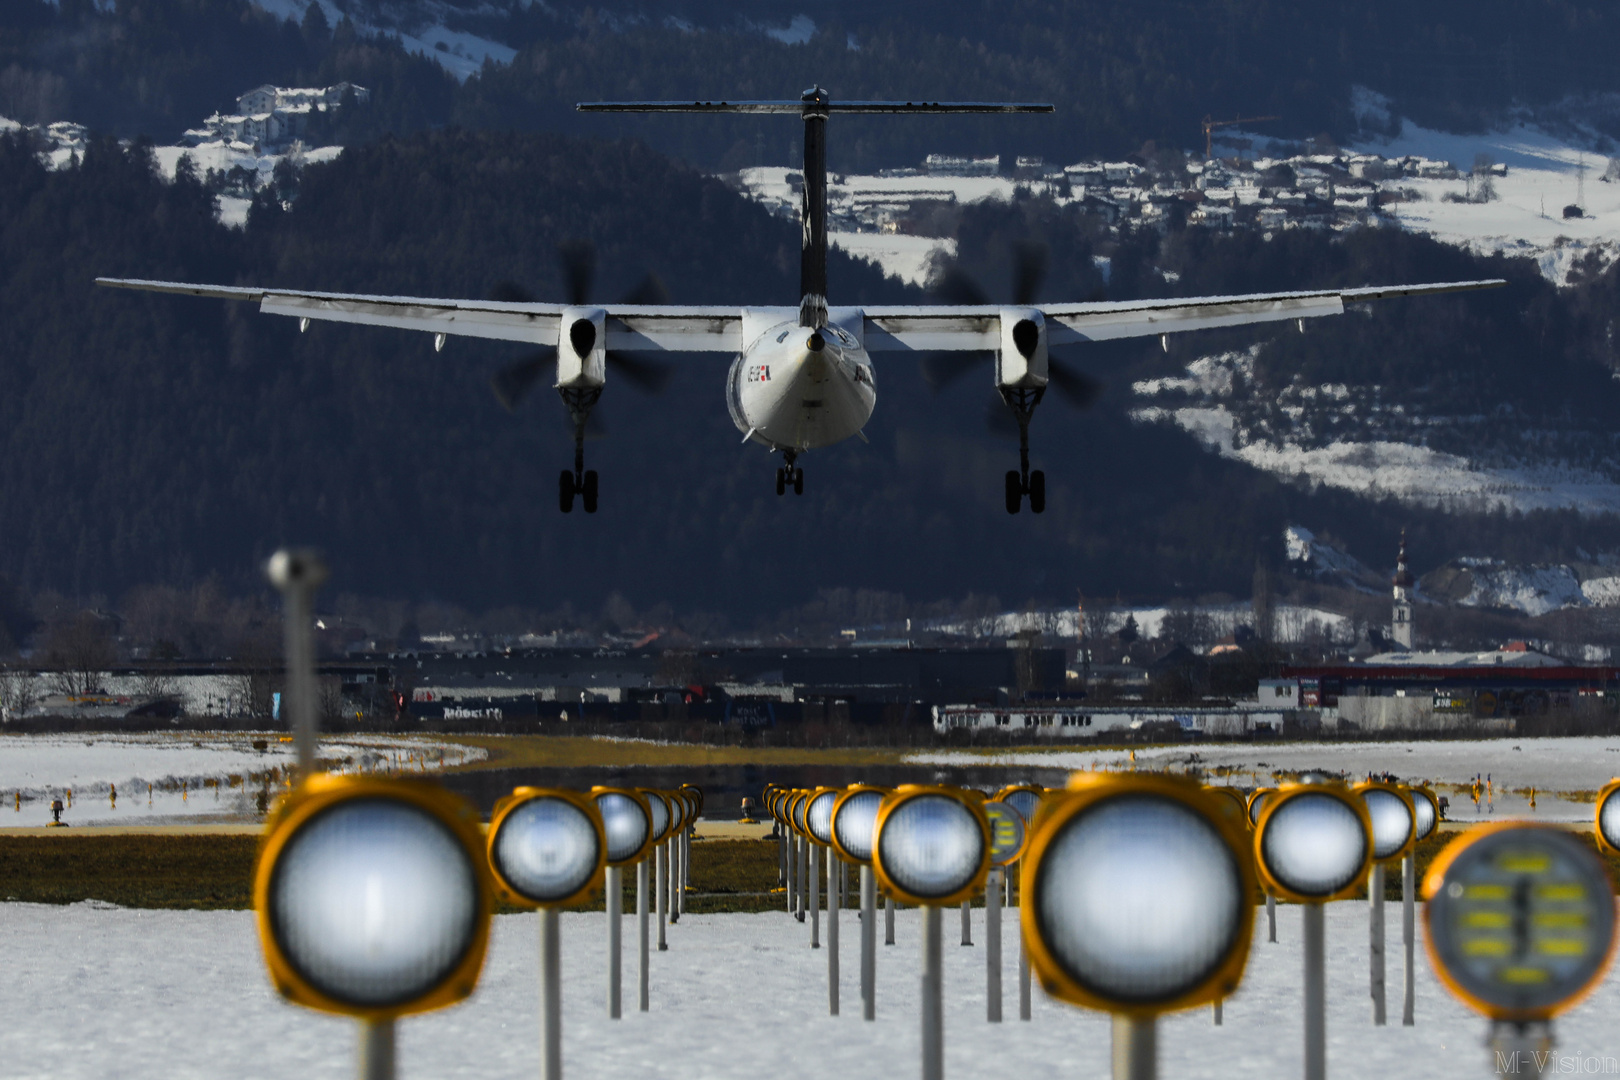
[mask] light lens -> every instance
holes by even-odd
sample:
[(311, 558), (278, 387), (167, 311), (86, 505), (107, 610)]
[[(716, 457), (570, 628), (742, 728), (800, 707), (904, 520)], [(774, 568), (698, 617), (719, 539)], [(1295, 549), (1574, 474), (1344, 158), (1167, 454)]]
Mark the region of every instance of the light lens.
[(1427, 904), (1429, 943), (1437, 964), (1460, 990), (1493, 1008), (1543, 1018), (1566, 1006), (1601, 974), (1609, 955), (1615, 924), (1614, 896), (1603, 867), (1581, 842), (1557, 830), (1519, 826), (1479, 837), (1456, 854)]
[(950, 896), (971, 884), (985, 858), (984, 836), (976, 816), (958, 800), (943, 795), (926, 794), (909, 797), (889, 812), (877, 837), (876, 857), (886, 875), (904, 892), (924, 900)]
[(525, 898), (536, 903), (560, 902), (577, 894), (589, 884), (601, 857), (599, 835), (584, 810), (562, 798), (538, 797), (526, 801), (504, 817), (491, 850), (496, 870), (505, 882)]
[(1252, 825), (1257, 825), (1266, 803), (1273, 793), (1268, 791), (1256, 794), (1249, 804), (1248, 813)]
[(659, 792), (644, 790), (642, 793), (647, 800), (652, 819), (651, 824), (651, 835), (656, 838), (664, 836), (670, 830), (671, 806)]
[(1290, 796), (1272, 812), (1260, 837), (1260, 855), (1269, 873), (1286, 888), (1303, 896), (1322, 897), (1332, 896), (1353, 884), (1362, 873), (1368, 839), (1361, 817), (1341, 799), (1324, 793), (1307, 792)]
[(1598, 825), (1606, 842), (1613, 847), (1620, 848), (1620, 797), (1620, 787), (1605, 797), (1597, 816)]
[(1104, 799), (1070, 819), (1045, 848), (1035, 874), (1033, 904), (1044, 944), (1070, 977), (1096, 994), (1116, 1001), (1147, 1004), (1172, 1000), (1198, 987), (1224, 963), (1248, 916), (1242, 873), (1233, 852), (1213, 825), (1181, 802), (1155, 795), (1131, 794)]
[(1033, 791), (1020, 789), (1009, 793), (1001, 801), (1013, 807), (1023, 818), (1026, 824), (1032, 821), (1040, 800), (1039, 794)]
[(608, 843), (608, 862), (621, 863), (633, 857), (646, 843), (650, 823), (640, 804), (630, 796), (617, 792), (602, 792), (595, 795), (594, 799), (601, 814)]
[(875, 822), (884, 795), (877, 791), (859, 791), (847, 796), (837, 807), (833, 825), (838, 843), (852, 858), (862, 862), (869, 862), (872, 856)]
[(1392, 857), (1404, 847), (1411, 834), (1413, 819), (1405, 801), (1393, 792), (1375, 787), (1361, 792), (1367, 806), (1372, 825), (1374, 844), (1374, 857), (1381, 860)]
[(791, 818), (794, 828), (803, 835), (806, 831), (806, 825), (805, 818), (809, 797), (807, 793), (802, 793), (793, 801)]
[(816, 841), (823, 844), (830, 844), (832, 839), (832, 811), (840, 792), (835, 791), (824, 791), (808, 800), (805, 818), (807, 830)]
[(1433, 800), (1423, 791), (1413, 789), (1412, 793), (1415, 818), (1415, 839), (1419, 841), (1426, 839), (1435, 829), (1438, 817)]
[(436, 817), (408, 802), (378, 797), (346, 800), (310, 818), (288, 841), (277, 859), (269, 888), (269, 922), (276, 942), (289, 964), (310, 987), (335, 1000), (350, 1005), (379, 1008), (411, 1003), (436, 988), (461, 962), (476, 936), (479, 918), (479, 875), (458, 838)]

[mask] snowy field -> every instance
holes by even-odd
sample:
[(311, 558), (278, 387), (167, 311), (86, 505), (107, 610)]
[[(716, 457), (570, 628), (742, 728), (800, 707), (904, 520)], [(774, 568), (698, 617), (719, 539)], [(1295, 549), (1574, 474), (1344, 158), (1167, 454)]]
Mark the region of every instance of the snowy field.
[[(39, 826), (51, 821), (49, 802), (71, 790), (75, 800), (62, 819), (72, 825), (160, 824), (164, 819), (257, 821), (262, 816), (255, 803), (261, 781), (275, 773), (277, 786), (281, 771), (295, 760), (295, 748), (278, 733), (187, 734), (84, 734), (76, 735), (0, 735), (0, 826)], [(367, 736), (322, 738), (320, 758), (341, 763), (333, 771), (437, 768), (440, 764), (453, 765), (486, 757), (482, 749), (429, 740)], [(252, 747), (257, 739), (267, 742), (264, 752)], [(118, 800), (110, 800), (110, 785), (117, 785)], [(237, 787), (230, 784), (231, 776), (243, 778)]]
[[(286, 1004), (275, 996), (264, 973), (251, 913), (123, 910), (90, 902), (66, 907), (0, 904), (0, 952), (9, 976), (0, 985), (0, 1076), (17, 1080), (135, 1078), (335, 1078), (353, 1076), (357, 1025)], [(827, 1016), (826, 952), (808, 949), (808, 930), (782, 913), (688, 916), (669, 930), (670, 951), (651, 955), (651, 1013), (636, 1012), (634, 919), (626, 919), (625, 1018), (614, 1023), (604, 1016), (604, 914), (568, 914), (562, 918), (565, 1071), (575, 1077), (671, 1077), (736, 1080), (773, 1076), (913, 1076), (919, 1067), (918, 912), (899, 912), (895, 947), (878, 946), (877, 1022), (860, 1019), (856, 918), (844, 916), (842, 1017)], [(1429, 1078), (1492, 1075), (1483, 1021), (1438, 987), (1418, 942), (1415, 1027), (1400, 1026), (1402, 958), (1398, 904), (1387, 909), (1390, 1027), (1373, 1028), (1367, 994), (1366, 909), (1360, 902), (1330, 904), (1327, 918), (1329, 1075)], [(1004, 1024), (985, 1022), (983, 911), (975, 911), (975, 948), (959, 947), (956, 914), (944, 918), (947, 1075), (1108, 1076), (1109, 1018), (1048, 1000), (1036, 986), (1032, 1022), (1018, 1022), (1015, 921), (1004, 925)], [(1160, 1076), (1171, 1077), (1298, 1076), (1302, 1070), (1300, 908), (1279, 908), (1279, 944), (1267, 944), (1261, 908), (1245, 981), (1216, 1028), (1208, 1008), (1166, 1017), (1160, 1023)], [(497, 916), (481, 988), (467, 1004), (400, 1022), (399, 1076), (515, 1080), (538, 1071), (534, 915)], [(1566, 1055), (1620, 1056), (1620, 990), (1612, 978), (1557, 1024), (1557, 1049)]]
[[(1450, 820), (1476, 821), (1473, 804), (1459, 790), (1477, 775), (1490, 775), (1495, 796), (1493, 812), (1482, 802), (1477, 818), (1522, 817), (1542, 822), (1593, 822), (1593, 804), (1583, 799), (1620, 773), (1620, 738), (1510, 738), (1479, 740), (1343, 743), (1215, 744), (1142, 748), (1135, 752), (1135, 768), (1181, 770), (1195, 765), (1212, 776), (1212, 782), (1251, 786), (1273, 784), (1272, 773), (1320, 769), (1362, 777), (1371, 772), (1390, 772), (1404, 780), (1427, 780), (1451, 798)], [(915, 753), (904, 758), (908, 764), (951, 766), (1005, 765), (1010, 769), (1037, 767), (1076, 770), (1115, 770), (1132, 768), (1129, 752), (1115, 748), (1098, 750), (981, 752), (955, 751)], [(1537, 809), (1530, 810), (1527, 792), (1531, 787), (1537, 791)]]

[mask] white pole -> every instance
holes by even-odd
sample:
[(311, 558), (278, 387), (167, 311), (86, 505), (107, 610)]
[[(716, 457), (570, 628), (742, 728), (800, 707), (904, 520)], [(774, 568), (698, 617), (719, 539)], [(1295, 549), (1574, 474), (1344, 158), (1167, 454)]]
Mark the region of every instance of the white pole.
[(1415, 878), (1414, 856), (1410, 854), (1402, 860), (1404, 978), (1403, 1026), (1414, 1026), (1415, 985), (1414, 976), (1415, 914), (1414, 910)]
[(685, 914), (685, 897), (687, 881), (686, 869), (690, 853), (685, 843), (685, 833), (683, 825), (682, 833), (677, 839), (673, 849), (673, 863), (675, 883), (672, 905), (673, 914), (671, 921), (676, 923), (680, 916)]
[(819, 845), (809, 841), (809, 874), (808, 878), (809, 892), (809, 907), (811, 931), (811, 949), (820, 949), (820, 944)]
[(922, 1080), (943, 1080), (943, 1046), (942, 909), (926, 904), (921, 909), (922, 920), (921, 977)]
[(790, 832), (784, 842), (785, 850), (784, 854), (787, 910), (790, 915), (797, 917), (797, 881), (796, 868), (797, 862), (796, 837)]
[(1326, 1080), (1325, 997), (1325, 937), (1323, 904), (1307, 903), (1302, 906), (1304, 957), (1304, 1080)]
[(807, 914), (808, 904), (809, 840), (801, 836), (798, 840), (797, 870), (799, 883), (798, 910), (797, 918), (800, 922), (804, 922)]
[(637, 863), (636, 904), (638, 924), (639, 978), (639, 1011), (648, 1012), (650, 1006), (649, 983), (650, 937), (649, 894), (649, 861), (644, 858)]
[(1019, 919), (1019, 966), (1018, 971), (1020, 1010), (1020, 1021), (1031, 1021), (1031, 975), (1027, 951), (1021, 929), (1021, 918)]
[(680, 912), (685, 915), (685, 906), (686, 894), (690, 887), (691, 839), (689, 827), (683, 826), (680, 841), (681, 856), (680, 863)]
[(554, 908), (542, 908), (538, 910), (539, 922), (540, 1003), (542, 1080), (562, 1080), (561, 1032), (562, 1022), (561, 1001), (559, 912)]
[(361, 1040), (359, 1074), (362, 1080), (394, 1080), (396, 1073), (396, 1056), (395, 1023), (393, 1017), (364, 1021)]
[(299, 780), (306, 778), (315, 771), (317, 758), (316, 674), (312, 633), (312, 604), (314, 592), (326, 579), (328, 572), (323, 560), (313, 551), (283, 549), (276, 552), (268, 563), (268, 577), (284, 596), (284, 634), (286, 658), (284, 713), (294, 734)]
[(1277, 943), (1276, 928), (1276, 901), (1273, 895), (1267, 893), (1266, 902), (1269, 936), (1267, 940), (1271, 943)]
[(870, 864), (860, 866), (860, 881), (862, 919), (861, 932), (861, 981), (864, 1019), (869, 1021), (875, 1020), (875, 985), (876, 905), (875, 871)]
[(1385, 936), (1384, 899), (1385, 883), (1385, 867), (1381, 864), (1374, 864), (1369, 875), (1369, 960), (1370, 990), (1373, 1006), (1373, 1023), (1377, 1026), (1384, 1026), (1386, 1021)]
[(961, 905), (961, 919), (962, 939), (960, 945), (965, 946), (973, 946), (971, 931), (971, 900), (964, 900)]
[(885, 946), (895, 945), (895, 924), (894, 915), (895, 905), (892, 896), (886, 895), (884, 903), (885, 909)]
[(1116, 1013), (1112, 1018), (1112, 1080), (1154, 1080), (1157, 1074), (1156, 1063), (1156, 1021), (1152, 1018), (1138, 1019)]
[(842, 901), (839, 885), (842, 863), (830, 849), (828, 855), (828, 942), (828, 978), (829, 1012), (831, 1016), (839, 1016), (839, 911)]
[(985, 929), (987, 970), (987, 1022), (998, 1023), (1002, 1022), (1002, 980), (1001, 931), (1002, 869), (992, 868), (986, 890), (986, 925)]
[(669, 893), (669, 877), (668, 868), (669, 844), (667, 840), (655, 849), (656, 902), (658, 925), (658, 951), (667, 951), (666, 928), (667, 924)]
[(622, 880), (622, 867), (613, 866), (607, 868), (605, 882), (607, 910), (608, 948), (608, 1014), (610, 1019), (619, 1019), (621, 1014), (621, 946)]

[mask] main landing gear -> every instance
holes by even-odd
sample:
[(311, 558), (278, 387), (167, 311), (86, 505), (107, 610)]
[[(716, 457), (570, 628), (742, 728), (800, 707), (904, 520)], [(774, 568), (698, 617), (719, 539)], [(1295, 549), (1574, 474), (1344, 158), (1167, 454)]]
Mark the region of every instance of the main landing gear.
[(804, 477), (802, 468), (795, 468), (796, 452), (790, 450), (784, 452), (785, 467), (779, 467), (776, 471), (776, 493), (781, 497), (790, 486), (796, 495), (803, 495)]
[(1034, 411), (1044, 393), (1044, 389), (1000, 388), (1004, 403), (1013, 411), (1018, 424), (1020, 444), (1020, 470), (1009, 470), (1005, 477), (1005, 503), (1008, 514), (1019, 514), (1024, 496), (1028, 497), (1031, 512), (1037, 514), (1044, 512), (1046, 500), (1044, 471), (1038, 470), (1031, 471), (1029, 465), (1028, 427)]
[(598, 504), (598, 476), (595, 470), (584, 470), (584, 432), (590, 411), (602, 393), (599, 388), (594, 390), (560, 390), (574, 425), (575, 451), (574, 469), (561, 471), (559, 479), (559, 506), (562, 513), (572, 513), (576, 496), (580, 498), (586, 513), (595, 514)]

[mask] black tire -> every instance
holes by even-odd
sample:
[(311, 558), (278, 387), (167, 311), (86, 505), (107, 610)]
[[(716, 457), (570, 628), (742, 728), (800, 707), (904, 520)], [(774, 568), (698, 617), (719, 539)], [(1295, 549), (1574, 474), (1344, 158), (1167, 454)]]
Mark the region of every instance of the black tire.
[(794, 468), (793, 489), (796, 495), (802, 495), (804, 486), (804, 474), (802, 468)]
[(1005, 482), (1005, 495), (1006, 509), (1009, 514), (1018, 514), (1021, 508), (1023, 492), (1023, 486), (1019, 472), (1010, 470), (1006, 473)]
[(1044, 512), (1046, 500), (1044, 471), (1038, 470), (1033, 470), (1030, 475), (1028, 493), (1031, 513), (1040, 514)]
[(785, 493), (787, 484), (786, 471), (783, 467), (776, 470), (776, 495), (781, 496)]
[(563, 470), (560, 475), (559, 486), (559, 504), (561, 512), (566, 513), (572, 512), (576, 490), (574, 474), (571, 470)]
[(582, 490), (583, 508), (587, 514), (596, 514), (598, 502), (598, 474), (593, 470), (589, 470), (584, 473)]

